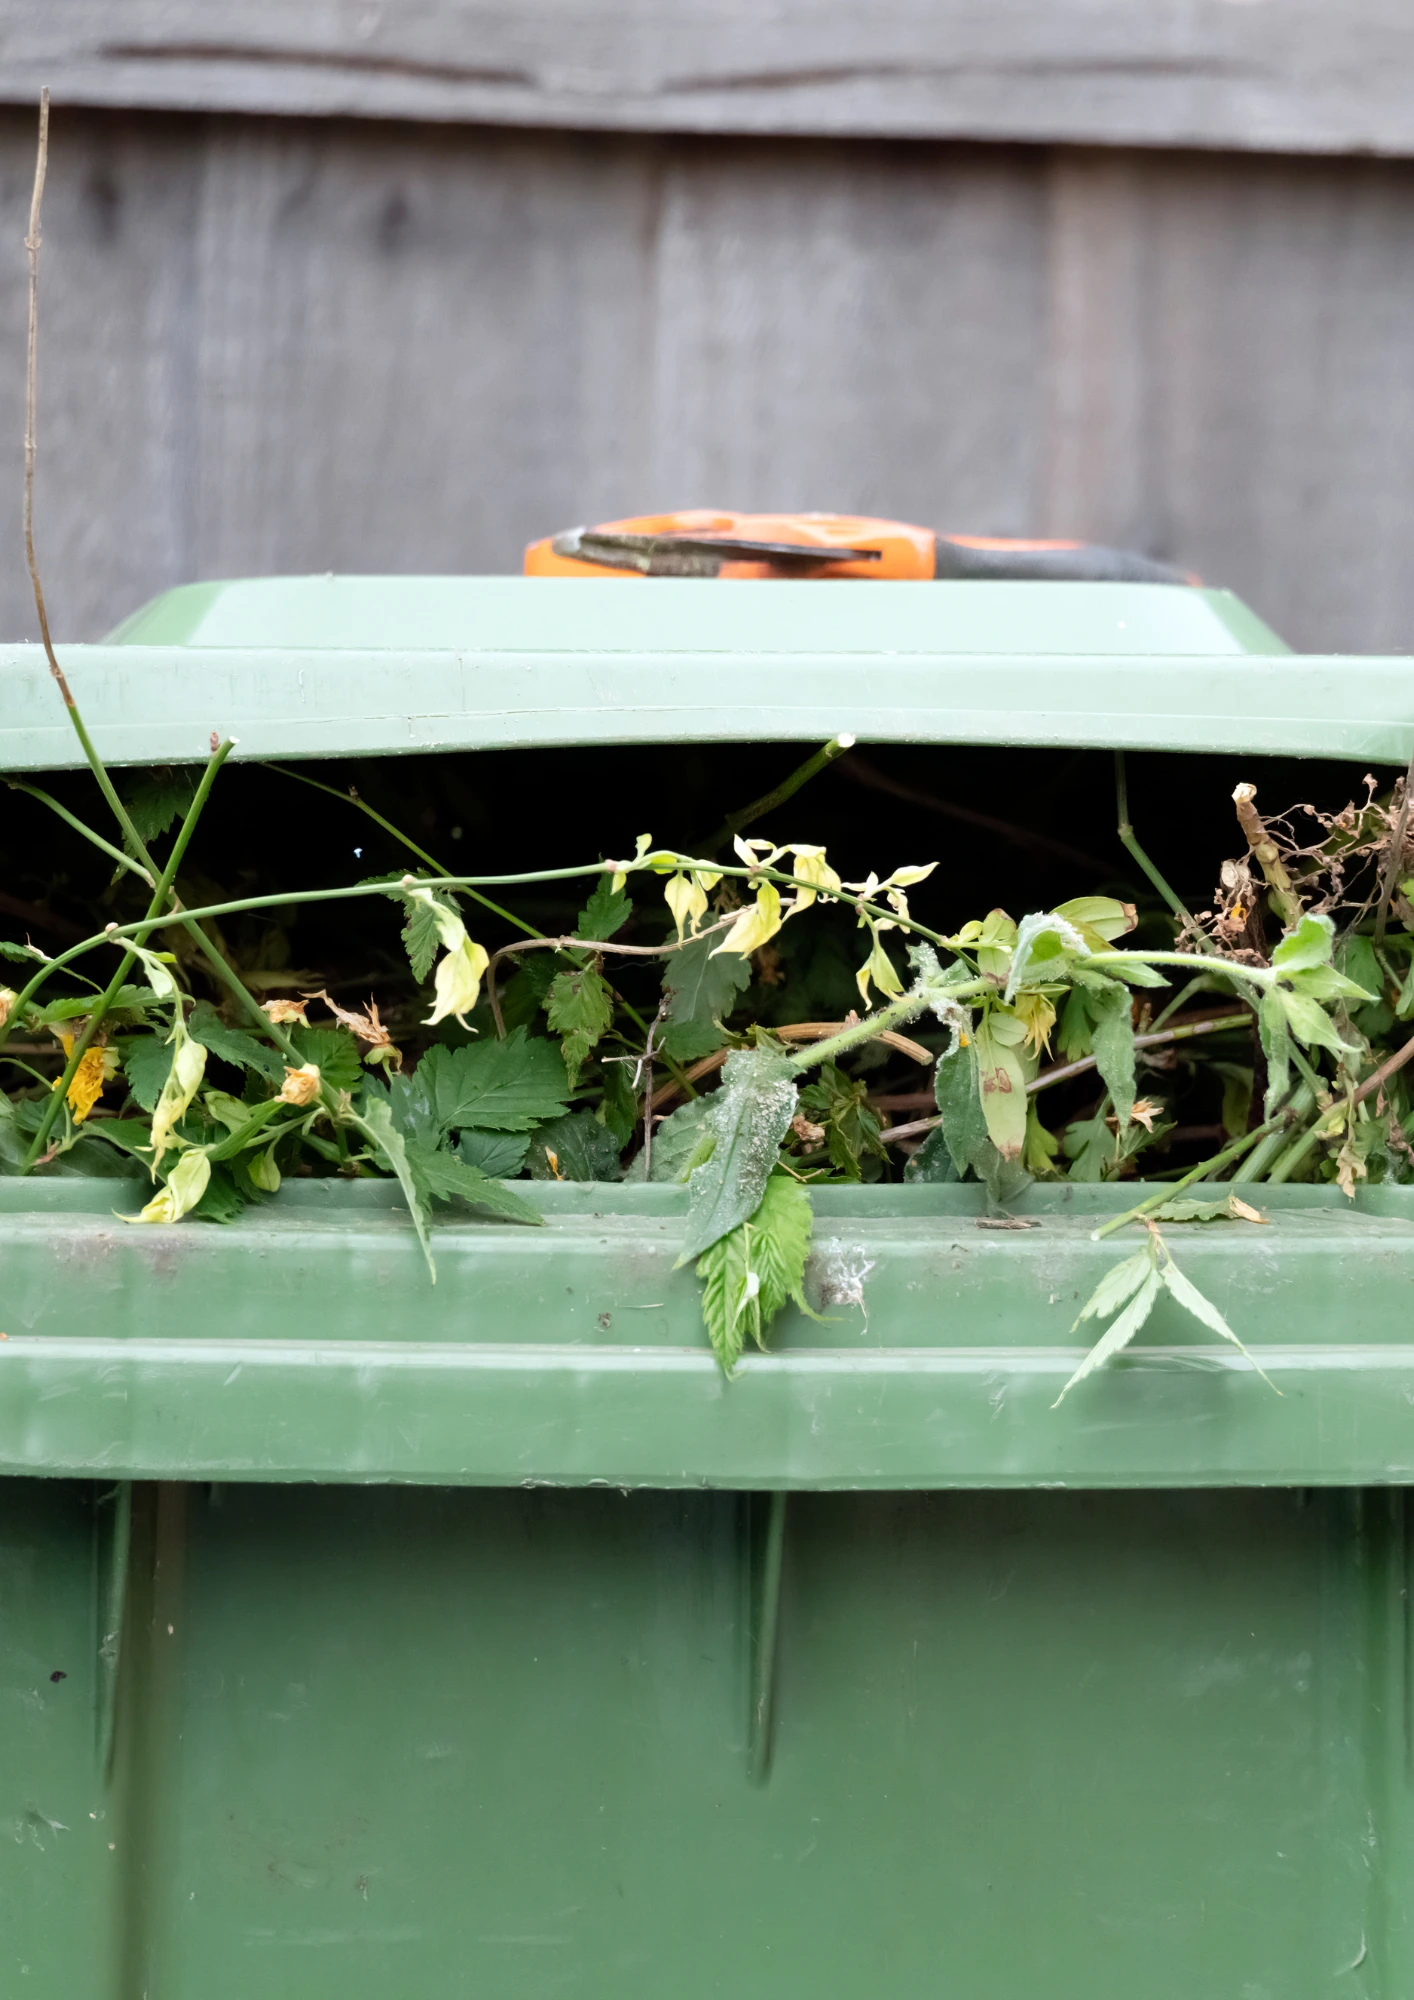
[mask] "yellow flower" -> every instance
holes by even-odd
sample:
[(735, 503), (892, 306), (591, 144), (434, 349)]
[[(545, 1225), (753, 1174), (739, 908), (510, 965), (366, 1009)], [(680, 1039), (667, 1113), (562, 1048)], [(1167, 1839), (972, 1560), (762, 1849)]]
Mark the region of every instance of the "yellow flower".
[(708, 891), (721, 877), (676, 873), (667, 882), (664, 889), (665, 899), (673, 916), (678, 940), (682, 940), (685, 926), (693, 936), (708, 908)]
[(711, 955), (729, 951), (748, 956), (770, 940), (781, 928), (783, 921), (779, 891), (774, 884), (764, 883), (758, 888), (756, 902), (741, 911), (723, 941)]
[(200, 1201), (210, 1179), (210, 1161), (205, 1151), (199, 1148), (189, 1148), (182, 1153), (166, 1182), (136, 1216), (121, 1219), (149, 1223), (172, 1223), (178, 1221)]
[[(118, 1051), (95, 1045), (86, 1050), (70, 1083), (66, 1096), (75, 1123), (84, 1123), (99, 1098), (106, 1082), (116, 1074), (120, 1065)], [(74, 1037), (65, 1037), (65, 1055), (70, 1054)], [(54, 1089), (58, 1089), (61, 1079), (56, 1079)]]
[(1056, 1009), (1051, 1000), (1042, 994), (1034, 992), (1021, 992), (1013, 1003), (1014, 1011), (1025, 1023), (1027, 1044), (1038, 1057), (1049, 1044), (1050, 1031), (1056, 1021)]
[(7, 987), (0, 986), (0, 1028), (4, 1027), (8, 1022), (12, 1008), (18, 996), (15, 990)]
[(162, 1089), (152, 1121), (151, 1136), (154, 1171), (174, 1142), (173, 1128), (185, 1113), (195, 1095), (204, 1074), (207, 1052), (205, 1046), (190, 1039), (179, 1014), (173, 1028), (176, 1045), (171, 1069)]
[[(795, 845), (788, 851), (795, 857), (792, 872), (799, 880), (838, 892), (842, 885), (837, 873), (826, 861), (824, 847), (807, 845)], [(814, 887), (797, 891), (793, 909), (799, 911), (810, 907), (817, 900)]]
[(856, 974), (856, 982), (865, 1005), (869, 1005), (869, 991), (871, 980), (885, 996), (898, 997), (903, 991), (903, 984), (895, 965), (884, 948), (880, 934), (881, 930), (894, 927), (885, 920), (876, 925), (870, 925), (873, 940), (870, 956)]
[(464, 1026), (470, 1026), (465, 1017), (477, 1002), (481, 980), (489, 961), (488, 955), (482, 947), (469, 939), (463, 929), (460, 943), (447, 951), (434, 971), (434, 1010), (426, 1019), (426, 1025), (433, 1025), (450, 1016), (454, 1017)]
[(296, 1106), (306, 1106), (318, 1097), (321, 1085), (321, 1072), (317, 1065), (311, 1063), (297, 1067), (286, 1067), (284, 1083), (279, 1094), (280, 1101)]
[(305, 1002), (301, 1000), (275, 998), (262, 1004), (262, 1008), (273, 1025), (292, 1023), (307, 1025)]

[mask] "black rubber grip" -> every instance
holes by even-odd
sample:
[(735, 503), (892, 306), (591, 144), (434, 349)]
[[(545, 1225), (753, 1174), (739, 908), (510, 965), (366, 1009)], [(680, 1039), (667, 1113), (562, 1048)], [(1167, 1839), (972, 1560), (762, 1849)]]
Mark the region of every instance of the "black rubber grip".
[(1193, 586), (1196, 580), (1191, 574), (1135, 552), (1090, 544), (1057, 547), (1023, 541), (980, 544), (939, 534), (935, 538), (935, 577), (939, 579), (1145, 582)]

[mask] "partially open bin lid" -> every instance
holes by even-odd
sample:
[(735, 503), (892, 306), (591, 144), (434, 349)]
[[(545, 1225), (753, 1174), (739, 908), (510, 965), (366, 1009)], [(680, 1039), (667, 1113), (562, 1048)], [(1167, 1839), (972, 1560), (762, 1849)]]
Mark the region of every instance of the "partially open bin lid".
[[(846, 583), (839, 582), (571, 581), (510, 577), (321, 577), (190, 585), (159, 597), (100, 644), (59, 648), (97, 747), (113, 764), (198, 761), (216, 732), (237, 737), (239, 759), (366, 755), (594, 743), (822, 740), (848, 730), (861, 741), (1245, 751), (1403, 764), (1414, 741), (1414, 661), (1396, 657), (1295, 655), (1231, 593), (1157, 584), (1012, 582)], [(79, 760), (37, 645), (1, 652), (0, 769), (57, 769)]]

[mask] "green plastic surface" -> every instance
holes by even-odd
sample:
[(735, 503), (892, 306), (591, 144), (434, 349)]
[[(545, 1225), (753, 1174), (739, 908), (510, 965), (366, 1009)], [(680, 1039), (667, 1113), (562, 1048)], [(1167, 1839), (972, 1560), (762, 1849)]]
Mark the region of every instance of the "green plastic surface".
[(1070, 1325), (1124, 1242), (1090, 1240), (1096, 1221), (1133, 1200), (1129, 1188), (1035, 1188), (1022, 1209), (1038, 1226), (1020, 1233), (986, 1228), (979, 1188), (820, 1188), (808, 1293), (828, 1316), (822, 1325), (788, 1309), (773, 1331), (772, 1346), (725, 1381), (704, 1342), (696, 1276), (674, 1269), (686, 1197), (679, 1187), (530, 1184), (548, 1219), (542, 1230), (470, 1220), (437, 1227), (434, 1288), (392, 1183), (304, 1182), (226, 1227), (124, 1225), (124, 1183), (0, 1181), (7, 1340), (0, 1344), (0, 1471), (180, 1478), (832, 1488), (1365, 1484), (1414, 1478), (1414, 1189), (1370, 1189), (1349, 1206), (1337, 1190), (1277, 1187), (1257, 1195), (1272, 1223), (1171, 1231), (1175, 1256), (1263, 1362), (1280, 1396), (1238, 1355), (1164, 1300), (1131, 1353), (1051, 1407), (1085, 1349)]
[[(1157, 585), (1009, 583), (866, 584), (571, 581), (520, 578), (334, 579), (191, 586), (130, 620), (117, 644), (60, 650), (99, 749), (114, 764), (200, 760), (214, 731), (237, 738), (237, 758), (292, 758), (599, 743), (823, 740), (845, 730), (866, 741), (1088, 746), (1285, 753), (1404, 765), (1414, 741), (1414, 667), (1407, 658), (1295, 656), (1230, 595)], [(38, 648), (1, 649), (0, 770), (72, 766), (77, 752)]]
[[(1409, 1561), (1405, 1496), (1289, 1493), (800, 1495), (786, 1503), (779, 1597), (765, 1604), (765, 1511), (736, 1495), (170, 1487), (137, 1491), (122, 1623), (94, 1625), (108, 1585), (105, 1487), (11, 1481), (0, 1521), (0, 1788), (7, 1833), (0, 1879), (2, 1990), (57, 2000), (740, 2000), (935, 2000), (1338, 2000), (1343, 1994), (1400, 2000), (1414, 1988), (1407, 1893), (1410, 1854)], [(755, 1754), (768, 1622), (767, 1757)], [(112, 1708), (112, 1779), (103, 1782), (98, 1726)]]

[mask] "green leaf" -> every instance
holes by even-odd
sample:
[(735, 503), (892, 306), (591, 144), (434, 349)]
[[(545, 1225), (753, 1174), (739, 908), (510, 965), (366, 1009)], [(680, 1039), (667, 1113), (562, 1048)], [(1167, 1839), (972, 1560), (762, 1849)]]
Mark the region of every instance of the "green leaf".
[(551, 984), (546, 1001), (546, 1011), (552, 1030), (562, 1037), (562, 1054), (571, 1088), (577, 1083), (584, 1061), (611, 1024), (613, 1013), (613, 996), (608, 983), (596, 968), (585, 966), (559, 972)]
[(452, 1152), (430, 1148), (418, 1142), (410, 1142), (406, 1148), (409, 1165), (420, 1192), (427, 1201), (462, 1201), (509, 1220), (534, 1226), (543, 1226), (544, 1216), (526, 1197), (483, 1173)]
[(697, 1273), (703, 1282), (703, 1315), (713, 1350), (725, 1373), (730, 1374), (739, 1359), (748, 1333), (763, 1347), (765, 1332), (784, 1305), (791, 1300), (808, 1313), (802, 1286), (813, 1220), (810, 1203), (801, 1186), (785, 1174), (774, 1174), (768, 1179), (756, 1212), (710, 1246), (697, 1261)]
[(1228, 1324), (1218, 1308), (1183, 1275), (1166, 1251), (1160, 1276), (1163, 1284), (1177, 1302), (1208, 1328), (1233, 1344), (1271, 1387), (1270, 1379)]
[[(278, 1121), (283, 1114), (288, 1115), (290, 1107), (281, 1103), (278, 1098), (270, 1098), (254, 1106), (239, 1106), (247, 1115), (232, 1126), (226, 1139), (210, 1149), (210, 1156), (213, 1161), (232, 1159), (249, 1148), (270, 1123)], [(208, 1106), (220, 1116), (220, 1111), (210, 1103), (211, 1093), (207, 1093)]]
[(184, 817), (194, 801), (201, 774), (200, 765), (162, 767), (137, 775), (138, 781), (127, 794), (125, 801), (129, 816), (140, 839), (147, 845), (160, 836), (176, 821)]
[(241, 1189), (228, 1168), (221, 1166), (213, 1166), (206, 1186), (199, 1200), (189, 1211), (190, 1216), (196, 1220), (219, 1224), (225, 1224), (235, 1220), (248, 1206), (248, 1197)]
[[(290, 1031), (290, 1040), (298, 1055), (301, 1064), (314, 1064), (319, 1068), (322, 1082), (335, 1091), (352, 1092), (358, 1088), (364, 1075), (359, 1044), (351, 1034), (342, 1028), (295, 1025)], [(280, 1074), (285, 1074), (282, 1060)]]
[(727, 1059), (723, 1072), (723, 1087), (713, 1095), (709, 1124), (716, 1141), (712, 1157), (694, 1169), (689, 1178), (689, 1214), (678, 1266), (688, 1262), (755, 1212), (798, 1103), (791, 1059), (770, 1049), (740, 1050)]
[(1127, 990), (1122, 985), (1114, 984), (1099, 992), (1092, 991), (1094, 1018), (1092, 1037), (1097, 1069), (1109, 1092), (1122, 1129), (1129, 1123), (1135, 1098), (1135, 1063), (1131, 1003)]
[(430, 1244), (430, 1212), (427, 1200), (415, 1176), (404, 1139), (394, 1126), (388, 1099), (382, 1092), (371, 1089), (364, 1094), (362, 1111), (353, 1113), (350, 1121), (362, 1133), (398, 1180), (409, 1208), (432, 1282), (436, 1283), (436, 1271)]
[(415, 978), (420, 984), (428, 978), (439, 947), (439, 936), (433, 904), (421, 898), (403, 897), (405, 919), (402, 931), (402, 940)]
[(728, 1037), (714, 1021), (697, 1021), (675, 1022), (668, 1021), (657, 1047), (666, 1058), (683, 1065), (691, 1064), (710, 1054), (714, 1053), (725, 1044)]
[(1383, 996), (1386, 980), (1372, 941), (1369, 937), (1356, 933), (1347, 937), (1340, 949), (1337, 960), (1339, 972), (1375, 999)]
[(1118, 1310), (1137, 1290), (1154, 1268), (1154, 1257), (1150, 1246), (1147, 1242), (1143, 1248), (1110, 1269), (1101, 1279), (1072, 1325), (1071, 1334), (1075, 1333), (1086, 1319), (1107, 1316)]
[(559, 1117), (539, 1128), (532, 1139), (527, 1162), (532, 1180), (558, 1179), (575, 1182), (614, 1181), (620, 1179), (619, 1147), (614, 1137), (590, 1110), (583, 1110)]
[[(648, 1177), (654, 1182), (683, 1181), (686, 1177), (692, 1156), (707, 1127), (713, 1101), (712, 1096), (704, 1095), (681, 1105), (655, 1129), (651, 1151), (651, 1162)], [(629, 1179), (643, 1179), (641, 1151), (630, 1172)]]
[(735, 952), (715, 952), (719, 940), (711, 935), (691, 940), (667, 960), (662, 986), (669, 1002), (667, 1017), (669, 1024), (708, 1024), (727, 1017), (736, 1005), (737, 996), (751, 983), (750, 962)]
[(508, 1179), (518, 1175), (524, 1165), (530, 1142), (528, 1134), (486, 1133), (466, 1128), (461, 1133), (456, 1145), (456, 1153), (468, 1166), (493, 1179)]
[[(72, 995), (53, 999), (36, 1008), (30, 1019), (33, 1026), (55, 1024), (85, 1016), (92, 1012), (96, 995)], [(148, 1008), (157, 1004), (157, 995), (146, 985), (123, 984), (105, 1014), (105, 1022), (116, 1022), (118, 1016), (127, 1016), (139, 1024)]]
[(1342, 1039), (1334, 1023), (1317, 1000), (1300, 991), (1290, 990), (1280, 994), (1289, 1030), (1304, 1046), (1318, 1046), (1339, 1054), (1355, 1054), (1356, 1048)]
[(488, 1039), (453, 1050), (437, 1044), (424, 1054), (415, 1073), (421, 1081), (441, 1131), (473, 1127), (481, 1131), (524, 1132), (563, 1113), (569, 1087), (561, 1054), (550, 1040), (529, 1037), (523, 1027), (511, 1031), (504, 1041)]
[(153, 1034), (135, 1039), (123, 1049), (123, 1066), (132, 1096), (142, 1109), (150, 1113), (154, 1111), (172, 1066), (171, 1048), (161, 1036)]
[(0, 955), (8, 960), (32, 965), (43, 960), (44, 955), (32, 947), (21, 945), (12, 941), (0, 939)]
[(596, 1115), (599, 1121), (612, 1134), (621, 1151), (628, 1144), (637, 1129), (639, 1121), (639, 1105), (634, 1093), (632, 1078), (633, 1064), (611, 1060), (602, 1065), (603, 1095)]
[(1258, 1006), (1258, 1030), (1267, 1068), (1267, 1081), (1264, 1102), (1264, 1117), (1270, 1119), (1287, 1096), (1289, 1087), (1290, 1039), (1283, 994), (1274, 986), (1263, 994)]
[(280, 1053), (245, 1031), (229, 1027), (223, 1022), (209, 1002), (202, 1001), (194, 1008), (188, 1022), (190, 1035), (220, 1059), (277, 1083), (283, 1082), (285, 1063)]
[(1245, 1214), (1237, 1205), (1240, 1198), (1230, 1192), (1224, 1199), (1212, 1200), (1180, 1197), (1168, 1200), (1148, 1212), (1151, 1220), (1157, 1223), (1189, 1224), (1224, 1220), (1265, 1221), (1250, 1209)]
[(978, 1021), (974, 1033), (979, 1091), (988, 1134), (1004, 1161), (1018, 1160), (1024, 1147), (1026, 1128), (1026, 1080), (1024, 1066), (1018, 1048), (1002, 1037), (1009, 1032), (1009, 1025), (988, 1015)]
[(1075, 926), (1093, 949), (1100, 949), (1136, 928), (1136, 914), (1134, 906), (1113, 898), (1095, 895), (1075, 898), (1056, 906), (1053, 914)]
[[(943, 1059), (935, 1067), (935, 1095), (943, 1118), (942, 1137), (959, 1179), (969, 1167), (986, 1184), (990, 1198), (995, 1204), (1014, 1200), (1029, 1183), (1030, 1175), (1018, 1161), (1007, 1162), (990, 1138), (980, 1096), (978, 1053), (974, 1036)], [(938, 1153), (925, 1147), (929, 1157), (911, 1178), (947, 1178), (933, 1171)]]
[(929, 1132), (904, 1167), (904, 1181), (910, 1183), (943, 1184), (956, 1182), (961, 1177), (949, 1151), (945, 1134), (940, 1126)]
[(624, 925), (632, 913), (632, 901), (624, 890), (615, 890), (612, 885), (612, 876), (606, 872), (600, 878), (577, 920), (575, 935), (581, 939), (604, 941), (614, 936)]
[[(1119, 1291), (1122, 1272), (1124, 1289), (1118, 1293), (1129, 1301), (1068, 1381), (1052, 1407), (1057, 1407), (1069, 1391), (1129, 1343), (1141, 1329), (1163, 1287), (1150, 1252), (1146, 1251), (1110, 1272), (1108, 1282)], [(1103, 1280), (1081, 1318), (1115, 1309), (1113, 1304), (1096, 1305), (1096, 1301), (1108, 1281)], [(1129, 1274), (1140, 1259), (1148, 1269), (1140, 1275), (1137, 1288), (1129, 1282)]]
[(1078, 955), (1088, 955), (1091, 948), (1078, 928), (1060, 913), (1031, 913), (1024, 917), (1018, 929), (1005, 989), (1005, 999), (1009, 1004), (1023, 983), (1037, 985), (1062, 979), (1072, 959)]
[(865, 1157), (881, 1160), (888, 1156), (880, 1138), (881, 1120), (867, 1103), (868, 1083), (849, 1077), (832, 1063), (825, 1063), (816, 1080), (800, 1090), (800, 1108), (813, 1121), (825, 1126), (827, 1153), (837, 1172), (851, 1180), (860, 1180)]
[(1335, 934), (1333, 921), (1329, 916), (1305, 913), (1295, 928), (1284, 935), (1271, 952), (1272, 969), (1287, 975), (1318, 966), (1331, 964)]
[[(530, 1028), (541, 1011), (556, 971), (554, 954), (548, 951), (525, 953), (518, 969), (506, 982), (500, 996), (500, 1005), (503, 1024), (509, 1034), (519, 1028)], [(488, 1024), (490, 1011), (487, 1005)]]

